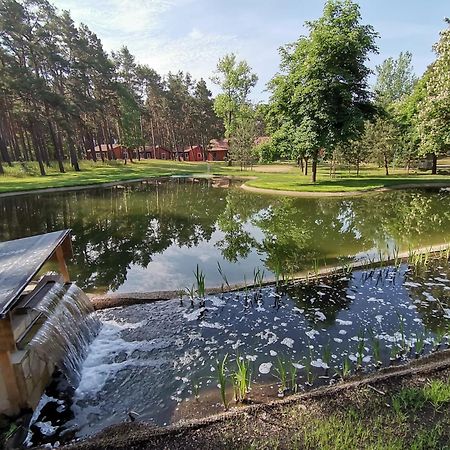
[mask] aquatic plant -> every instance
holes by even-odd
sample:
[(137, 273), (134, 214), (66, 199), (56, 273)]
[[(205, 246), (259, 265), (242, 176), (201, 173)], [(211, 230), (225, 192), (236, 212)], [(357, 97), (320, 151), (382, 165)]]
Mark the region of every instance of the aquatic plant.
[(312, 368), (312, 358), (311, 349), (309, 353), (304, 359), (304, 361), (306, 380), (306, 384), (310, 386), (312, 386), (315, 378)]
[(357, 368), (358, 370), (362, 368), (363, 358), (364, 358), (365, 344), (365, 334), (363, 329), (361, 329), (358, 334), (357, 353)]
[(228, 354), (226, 354), (221, 361), (217, 360), (217, 370), (218, 386), (220, 390), (221, 398), (223, 404), (225, 409), (227, 410), (228, 408), (228, 402), (226, 396), (226, 386), (227, 382), (226, 369), (226, 363), (228, 358)]
[[(322, 359), (325, 364), (327, 364), (327, 366), (330, 366), (332, 353), (330, 341), (327, 344), (323, 346), (322, 353)], [(324, 370), (327, 372), (328, 370), (328, 368)]]
[(237, 355), (236, 358), (236, 370), (232, 373), (234, 387), (235, 401), (238, 403), (243, 403), (248, 401), (248, 395), (250, 391), (251, 385), (251, 377), (250, 362), (244, 358)]
[(374, 329), (369, 328), (368, 331), (369, 336), (372, 347), (372, 351), (374, 359), (376, 365), (381, 365), (382, 363), (381, 348), (381, 343), (380, 339), (376, 336), (373, 330)]
[(273, 271), (275, 278), (275, 283), (276, 289), (278, 289), (280, 282), (280, 278), (282, 274), (282, 267), (281, 263), (279, 259), (276, 259), (275, 262), (273, 269)]
[(396, 343), (398, 342), (394, 342), (391, 348), (390, 353), (390, 360), (393, 361), (397, 360), (398, 359), (401, 352), (401, 347)]
[(414, 344), (416, 357), (417, 356), (418, 356), (423, 352), (425, 344), (424, 334), (422, 333), (418, 335), (416, 335), (416, 336)]
[(343, 359), (341, 367), (335, 368), (335, 371), (338, 376), (343, 380), (344, 380), (351, 374), (352, 366), (351, 362), (347, 354), (346, 354)]
[(254, 268), (254, 286), (259, 288), (260, 289), (262, 288), (264, 281), (265, 271), (260, 269), (259, 266), (258, 268)]
[(191, 306), (194, 306), (195, 292), (195, 288), (193, 284), (191, 287), (191, 288), (186, 287), (185, 290), (185, 291), (189, 298), (191, 303)]
[(297, 393), (298, 389), (297, 378), (297, 374), (298, 370), (296, 366), (292, 363), (291, 362), (290, 375), (290, 387), (293, 393)]
[[(225, 274), (219, 262), (220, 261), (217, 261), (218, 271), (223, 281), (227, 287), (228, 290), (232, 289), (231, 288), (226, 275)], [(223, 293), (223, 288), (224, 284), (222, 282), (222, 291)]]
[(288, 367), (293, 365), (285, 359), (281, 357), (277, 357), (277, 361), (275, 367), (276, 377), (279, 381), (278, 396), (283, 397), (288, 388), (288, 373), (289, 375)]
[(446, 335), (446, 330), (442, 328), (438, 328), (433, 339), (433, 348), (435, 351), (438, 350), (442, 343), (443, 343), (445, 335)]
[(203, 299), (205, 296), (205, 275), (199, 267), (198, 263), (197, 265), (194, 274), (196, 281), (197, 285), (197, 289), (196, 291), (199, 297)]
[(197, 379), (191, 379), (191, 382), (192, 392), (194, 396), (196, 401), (198, 401), (199, 397), (199, 391), (200, 387), (199, 383)]
[(399, 321), (399, 328), (398, 330), (400, 334), (401, 338), (400, 347), (403, 354), (407, 354), (408, 353), (410, 349), (405, 336), (405, 323), (404, 316), (397, 311), (396, 313)]

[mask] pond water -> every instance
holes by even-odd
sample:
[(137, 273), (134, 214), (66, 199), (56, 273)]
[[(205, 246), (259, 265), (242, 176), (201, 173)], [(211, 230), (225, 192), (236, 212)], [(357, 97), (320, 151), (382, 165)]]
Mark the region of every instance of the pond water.
[(420, 247), (448, 242), (450, 238), (450, 193), (427, 191), (399, 191), (352, 198), (287, 198), (249, 193), (239, 188), (239, 183), (221, 179), (208, 180), (181, 178), (127, 184), (114, 187), (63, 193), (37, 194), (0, 199), (0, 241), (72, 227), (74, 256), (69, 267), (73, 279), (87, 292), (127, 292), (183, 289), (192, 285), (194, 268), (198, 265), (206, 275), (206, 286), (220, 286), (222, 280), (217, 270), (218, 261), (231, 284), (253, 279), (253, 268), (264, 268), (267, 277), (279, 266), (287, 273), (309, 270), (315, 265), (341, 263), (378, 249)]
[[(134, 418), (160, 425), (222, 411), (217, 364), (228, 353), (227, 376), (231, 378), (238, 357), (248, 362), (253, 386), (248, 397), (257, 402), (277, 398), (280, 386), (278, 369), (280, 359), (290, 374), (295, 371), (295, 385), (301, 390), (336, 382), (335, 373), (341, 371), (346, 361), (353, 371), (359, 364), (362, 371), (373, 371), (380, 365), (400, 362), (448, 345), (450, 317), (450, 270), (448, 256), (411, 269), (405, 264), (398, 267), (340, 273), (309, 283), (295, 283), (206, 297), (205, 301), (174, 300), (111, 309), (98, 313), (104, 326), (93, 343), (81, 371), (81, 381), (76, 390), (56, 389), (55, 400), (45, 398), (60, 409), (63, 402), (59, 398), (66, 398), (67, 420), (50, 440), (59, 440), (65, 436), (86, 436), (113, 424)], [(39, 417), (39, 423), (54, 431), (47, 412)], [(233, 394), (228, 380), (227, 398), (231, 402)]]

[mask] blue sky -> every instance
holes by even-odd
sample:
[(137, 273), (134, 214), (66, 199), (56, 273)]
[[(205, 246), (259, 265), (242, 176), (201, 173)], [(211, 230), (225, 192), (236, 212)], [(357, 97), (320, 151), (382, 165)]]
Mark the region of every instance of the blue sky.
[[(179, 70), (188, 71), (196, 78), (204, 77), (213, 88), (209, 79), (215, 68), (218, 58), (229, 52), (235, 52), (239, 57), (247, 60), (260, 79), (252, 95), (255, 101), (268, 99), (265, 90), (266, 82), (277, 72), (279, 64), (278, 48), (286, 43), (294, 41), (304, 32), (304, 21), (320, 17), (324, 2), (319, 0), (87, 0), (52, 0), (58, 8), (70, 10), (75, 21), (84, 23), (100, 37), (106, 50), (110, 51), (127, 45), (139, 62), (148, 64), (162, 74)], [(370, 63), (372, 69), (390, 55), (396, 57), (400, 51), (410, 50), (413, 54), (413, 63), (417, 74), (421, 75), (433, 58), (432, 46), (438, 39), (440, 30), (444, 28), (444, 17), (450, 16), (450, 0), (360, 0), (363, 22), (372, 24), (380, 35), (378, 42), (381, 54), (372, 56)]]

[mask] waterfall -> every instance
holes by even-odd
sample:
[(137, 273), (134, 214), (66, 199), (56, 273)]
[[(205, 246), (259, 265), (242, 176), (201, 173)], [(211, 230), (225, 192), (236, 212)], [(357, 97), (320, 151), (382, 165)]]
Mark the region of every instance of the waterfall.
[(77, 386), (79, 382), (81, 365), (86, 357), (89, 346), (98, 333), (101, 326), (100, 322), (96, 315), (89, 299), (83, 291), (74, 284), (66, 285), (56, 283), (34, 309), (44, 314), (45, 321), (32, 339), (29, 344), (40, 356), (55, 363), (66, 376), (73, 386)]

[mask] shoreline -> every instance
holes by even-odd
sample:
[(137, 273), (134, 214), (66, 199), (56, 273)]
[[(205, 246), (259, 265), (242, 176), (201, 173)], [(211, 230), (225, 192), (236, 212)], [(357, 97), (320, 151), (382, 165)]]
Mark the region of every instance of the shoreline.
[[(367, 194), (385, 192), (397, 190), (428, 188), (446, 188), (450, 187), (450, 182), (429, 182), (425, 183), (411, 183), (388, 186), (376, 188), (370, 188), (361, 190), (347, 191), (322, 191), (318, 192), (312, 191), (300, 191), (282, 190), (249, 186), (244, 182), (240, 188), (246, 191), (260, 194), (279, 195), (294, 197), (308, 197), (312, 198), (329, 197), (340, 197), (359, 196)], [(250, 179), (257, 179), (255, 176)]]
[(247, 185), (247, 181), (258, 180), (257, 176), (240, 176), (221, 174), (199, 174), (193, 173), (180, 175), (172, 174), (117, 180), (116, 181), (79, 185), (56, 187), (39, 188), (13, 191), (0, 192), (0, 198), (5, 198), (24, 195), (70, 192), (100, 188), (108, 188), (123, 184), (139, 183), (144, 181), (171, 178), (221, 178), (233, 180), (242, 180), (243, 182), (240, 188), (248, 192), (272, 195), (309, 198), (332, 197), (343, 197), (360, 196), (366, 194), (386, 192), (397, 190), (428, 188), (446, 188), (450, 187), (450, 182), (440, 182), (408, 183), (376, 188), (359, 189), (350, 191), (300, 191), (288, 190), (265, 188), (261, 188)]
[[(96, 310), (102, 310), (111, 308), (129, 306), (139, 304), (143, 304), (176, 299), (182, 294), (183, 298), (186, 297), (186, 293), (181, 290), (173, 290), (140, 292), (95, 294), (87, 294)], [(398, 254), (396, 258), (390, 255), (385, 259), (381, 260), (377, 255), (370, 262), (362, 259), (351, 264), (351, 271), (367, 268), (379, 268), (380, 262), (382, 262), (384, 268), (396, 259), (400, 259), (404, 263), (407, 259), (409, 255), (409, 250)], [(331, 276), (341, 270), (342, 266), (323, 267), (313, 274), (309, 271), (298, 272), (288, 281), (295, 282), (300, 282), (302, 281), (311, 282), (322, 277)], [(240, 291), (246, 288), (252, 289), (260, 285), (236, 283), (228, 286), (210, 287), (205, 289), (205, 295), (215, 295), (232, 292)], [(410, 250), (417, 254), (421, 254), (429, 252), (434, 254), (447, 249), (450, 245), (443, 243), (425, 247), (421, 247)], [(272, 285), (276, 283), (275, 277), (267, 277), (261, 285), (263, 287)]]

